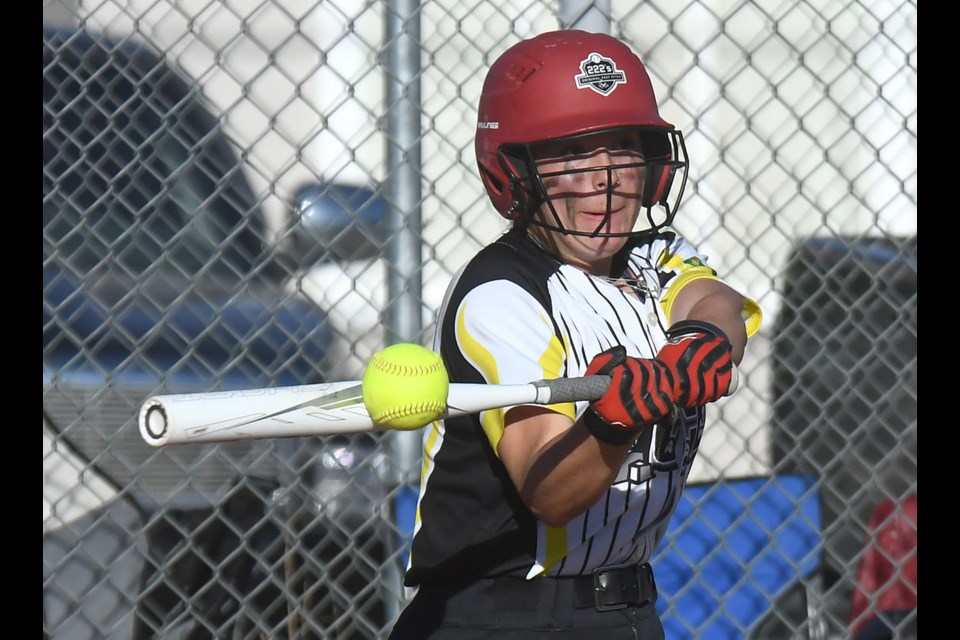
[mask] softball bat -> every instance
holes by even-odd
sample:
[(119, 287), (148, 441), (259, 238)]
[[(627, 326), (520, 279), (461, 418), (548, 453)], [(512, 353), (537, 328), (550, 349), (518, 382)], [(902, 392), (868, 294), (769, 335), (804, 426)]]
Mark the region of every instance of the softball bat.
[[(158, 395), (148, 398), (141, 406), (138, 417), (139, 430), (146, 443), (154, 447), (199, 443), (211, 443), (261, 439), (332, 435), (391, 430), (370, 418), (362, 399), (362, 385), (358, 380), (319, 384), (183, 394)], [(477, 413), (487, 410), (523, 404), (543, 405), (599, 399), (610, 385), (609, 376), (588, 376), (534, 381), (526, 384), (450, 383), (444, 418)], [(735, 367), (728, 395), (738, 387), (738, 375)]]

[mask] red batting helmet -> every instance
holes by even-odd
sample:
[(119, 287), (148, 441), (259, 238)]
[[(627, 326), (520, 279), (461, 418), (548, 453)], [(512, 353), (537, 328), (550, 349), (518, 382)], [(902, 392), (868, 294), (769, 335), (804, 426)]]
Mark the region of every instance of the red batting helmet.
[[(563, 30), (545, 33), (520, 42), (508, 49), (493, 63), (485, 79), (479, 102), (475, 148), (481, 180), (498, 213), (511, 220), (529, 214), (546, 199), (530, 150), (533, 143), (556, 140), (614, 129), (633, 129), (642, 132), (647, 179), (641, 201), (653, 229), (671, 224), (686, 181), (687, 159), (682, 134), (660, 116), (652, 84), (643, 63), (626, 44), (608, 35), (577, 30)], [(668, 202), (676, 172), (682, 173), (672, 207)], [(654, 220), (650, 208), (660, 204), (666, 213)]]

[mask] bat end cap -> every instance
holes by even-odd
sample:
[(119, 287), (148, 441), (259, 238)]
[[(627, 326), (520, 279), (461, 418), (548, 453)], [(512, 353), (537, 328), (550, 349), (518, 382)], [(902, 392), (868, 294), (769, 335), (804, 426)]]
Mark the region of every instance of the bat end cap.
[(153, 400), (148, 400), (143, 406), (140, 413), (140, 425), (141, 435), (148, 444), (157, 447), (161, 446), (165, 443), (168, 432), (168, 420), (166, 412), (162, 404)]

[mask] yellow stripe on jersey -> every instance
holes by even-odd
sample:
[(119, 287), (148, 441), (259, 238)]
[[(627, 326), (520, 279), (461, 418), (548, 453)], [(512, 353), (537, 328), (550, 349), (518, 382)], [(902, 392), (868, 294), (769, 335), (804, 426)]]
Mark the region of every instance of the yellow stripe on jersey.
[[(568, 549), (567, 531), (565, 527), (556, 528), (544, 526), (545, 534), (545, 557), (541, 559), (544, 572), (567, 556)], [(564, 360), (569, 354), (565, 353), (564, 344), (555, 336), (540, 361), (544, 365), (545, 377), (550, 376), (551, 378), (560, 377)], [(550, 405), (550, 409), (568, 416), (572, 420), (576, 420), (576, 403), (561, 403), (563, 404)], [(570, 343), (569, 339), (565, 341), (566, 345)], [(549, 323), (548, 319), (544, 318), (545, 322)]]
[[(499, 384), (500, 378), (496, 360), (490, 352), (477, 340), (470, 335), (465, 322), (466, 306), (465, 302), (459, 310), (457, 318), (457, 340), (464, 355), (478, 366), (490, 384)], [(482, 427), (494, 452), (499, 456), (497, 447), (504, 430), (504, 411), (500, 408), (480, 412), (480, 418)]]
[[(435, 421), (429, 425), (430, 432), (424, 445), (424, 454), (421, 466), (421, 481), (426, 478), (433, 465), (433, 454), (438, 441), (440, 438), (440, 425), (439, 421)], [(415, 516), (414, 531), (419, 530), (421, 521), (420, 501), (418, 500), (416, 505)], [(412, 549), (409, 560), (412, 561)]]
[[(490, 384), (500, 384), (500, 376), (496, 359), (477, 339), (473, 338), (467, 327), (465, 319), (467, 305), (463, 304), (459, 310), (457, 318), (457, 340), (463, 354), (477, 366)], [(546, 326), (550, 327), (551, 337), (547, 347), (538, 359), (542, 371), (541, 378), (557, 378), (561, 374), (566, 355), (563, 343), (553, 334), (550, 319), (545, 315), (540, 316)], [(505, 426), (504, 409), (499, 408), (480, 412), (481, 425), (495, 454), (499, 456), (498, 447)], [(550, 409), (567, 416), (573, 421), (576, 416), (576, 407), (574, 403), (550, 404)]]
[(681, 260), (679, 256), (673, 255), (664, 266), (678, 273), (676, 278), (672, 280), (660, 303), (663, 309), (666, 319), (671, 317), (672, 306), (680, 290), (692, 281), (704, 278), (719, 280), (714, 269), (701, 265), (693, 266)]
[[(538, 360), (543, 370), (542, 379), (560, 378), (562, 373), (564, 364), (568, 355), (563, 344), (554, 333), (547, 348)], [(554, 404), (548, 406), (551, 410), (567, 416), (572, 420), (576, 420), (576, 405), (572, 402), (568, 403)], [(545, 325), (551, 326), (551, 320), (545, 315), (540, 315)], [(564, 342), (569, 343), (569, 339)]]
[(546, 531), (546, 557), (543, 562), (545, 572), (552, 566), (563, 559), (567, 554), (568, 549), (567, 532), (565, 527), (556, 528), (550, 527), (545, 527)]
[[(556, 378), (561, 375), (562, 369), (566, 356), (564, 346), (554, 333), (552, 336), (547, 348), (538, 360), (543, 370), (543, 378)], [(541, 313), (540, 317), (545, 326), (551, 326), (551, 321), (546, 315)]]
[[(663, 264), (664, 267), (679, 274), (671, 283), (660, 302), (666, 318), (670, 318), (673, 304), (679, 291), (692, 281), (704, 278), (719, 280), (714, 270), (696, 259), (682, 260), (677, 254), (670, 254)], [(747, 337), (752, 337), (759, 329), (762, 323), (762, 311), (758, 303), (750, 298), (745, 298), (741, 314), (746, 326)]]

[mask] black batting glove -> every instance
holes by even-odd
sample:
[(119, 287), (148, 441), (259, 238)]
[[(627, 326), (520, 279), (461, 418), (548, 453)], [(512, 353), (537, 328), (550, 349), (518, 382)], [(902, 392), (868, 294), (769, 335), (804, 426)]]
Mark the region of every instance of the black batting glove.
[(600, 399), (593, 401), (584, 414), (584, 424), (596, 438), (609, 444), (622, 445), (633, 441), (645, 429), (671, 415), (675, 409), (672, 394), (674, 384), (671, 373), (664, 364), (656, 360), (627, 357), (623, 346), (616, 346), (597, 355), (588, 366), (585, 375), (610, 375), (611, 383), (606, 393)]
[(732, 346), (725, 333), (717, 327), (709, 323), (695, 320), (686, 320), (674, 324), (667, 332), (668, 343), (659, 351), (656, 359), (664, 364), (671, 372), (673, 381), (672, 396), (677, 406), (687, 408), (703, 406), (724, 396), (731, 384), (733, 373)]

